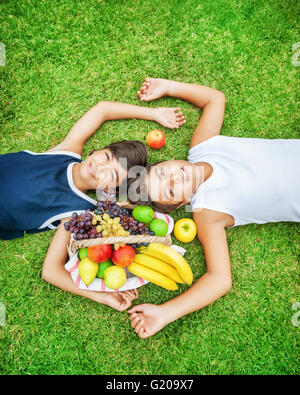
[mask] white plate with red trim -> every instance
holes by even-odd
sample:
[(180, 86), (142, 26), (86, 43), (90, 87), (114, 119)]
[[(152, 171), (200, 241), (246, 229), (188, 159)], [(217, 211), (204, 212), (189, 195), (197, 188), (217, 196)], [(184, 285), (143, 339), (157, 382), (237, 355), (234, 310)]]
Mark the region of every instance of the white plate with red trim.
[(138, 288), (148, 283), (148, 281), (139, 277), (135, 276), (130, 273), (125, 269), (127, 274), (127, 280), (123, 287), (115, 290), (108, 288), (105, 284), (103, 279), (97, 278), (87, 287), (81, 279), (78, 269), (79, 264), (80, 260), (77, 253), (66, 263), (65, 268), (71, 275), (73, 281), (79, 289), (94, 291), (103, 292), (116, 292), (129, 290)]
[[(80, 262), (77, 252), (67, 263), (64, 268), (71, 274), (71, 278), (78, 288), (86, 290), (102, 292), (113, 292), (124, 291), (138, 288), (150, 282), (140, 277), (135, 276), (128, 272), (125, 267), (127, 275), (127, 280), (124, 286), (117, 290), (113, 290), (107, 287), (106, 286), (103, 279), (96, 278), (89, 286), (86, 286), (81, 279), (78, 269), (79, 263)], [(172, 249), (173, 248), (183, 256), (186, 251), (185, 249), (176, 245), (171, 245)]]

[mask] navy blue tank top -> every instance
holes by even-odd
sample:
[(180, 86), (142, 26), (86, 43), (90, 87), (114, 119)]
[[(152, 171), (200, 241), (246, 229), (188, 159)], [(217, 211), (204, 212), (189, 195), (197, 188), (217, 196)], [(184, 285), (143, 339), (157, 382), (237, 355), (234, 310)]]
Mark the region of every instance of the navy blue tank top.
[(77, 189), (73, 182), (72, 169), (74, 165), (81, 162), (81, 156), (75, 153), (64, 151), (53, 151), (41, 154), (27, 151), (0, 155), (0, 239), (8, 240), (23, 236), (25, 231), (29, 233), (36, 233), (56, 228), (60, 219), (70, 216), (74, 211), (78, 212), (95, 208), (96, 201)]

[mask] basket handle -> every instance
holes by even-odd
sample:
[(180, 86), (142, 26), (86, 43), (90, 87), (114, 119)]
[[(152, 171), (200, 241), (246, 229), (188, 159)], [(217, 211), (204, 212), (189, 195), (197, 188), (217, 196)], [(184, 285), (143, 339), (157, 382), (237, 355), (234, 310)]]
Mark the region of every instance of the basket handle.
[(153, 242), (165, 244), (170, 246), (172, 244), (172, 240), (170, 235), (162, 237), (161, 236), (141, 235), (132, 235), (130, 236), (114, 236), (105, 238), (87, 239), (75, 241), (76, 240), (71, 239), (69, 243), (68, 248), (69, 256), (72, 257), (76, 252), (79, 248), (89, 247), (97, 245), (106, 244), (124, 243), (126, 244), (141, 243), (145, 242), (150, 243), (155, 243)]
[(133, 209), (137, 206), (133, 204), (132, 204), (128, 201), (117, 201), (116, 204), (121, 207), (124, 208)]

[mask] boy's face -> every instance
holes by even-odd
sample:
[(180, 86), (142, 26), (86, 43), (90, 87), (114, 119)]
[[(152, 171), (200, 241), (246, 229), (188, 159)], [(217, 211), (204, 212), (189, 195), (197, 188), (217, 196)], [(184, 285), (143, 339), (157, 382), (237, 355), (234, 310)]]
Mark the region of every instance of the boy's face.
[(99, 151), (95, 151), (84, 160), (81, 165), (80, 174), (81, 177), (87, 185), (88, 189), (92, 189), (97, 190), (97, 189), (106, 190), (113, 190), (120, 185), (127, 176), (127, 171), (122, 167), (117, 159), (113, 156), (112, 152), (108, 149), (104, 149)]
[(202, 175), (201, 170), (185, 160), (170, 160), (158, 164), (151, 168), (148, 174), (147, 181), (147, 188), (149, 197), (152, 201), (156, 201), (162, 204), (176, 204), (180, 205), (189, 203), (192, 196), (195, 192), (200, 182)]

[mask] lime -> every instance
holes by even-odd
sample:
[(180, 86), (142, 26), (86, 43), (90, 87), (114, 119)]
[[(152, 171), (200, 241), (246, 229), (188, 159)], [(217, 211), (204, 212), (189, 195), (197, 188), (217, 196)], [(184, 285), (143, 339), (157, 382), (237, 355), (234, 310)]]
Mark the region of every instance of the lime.
[(132, 213), (133, 217), (138, 221), (146, 224), (150, 223), (152, 221), (154, 216), (154, 212), (152, 208), (148, 206), (139, 206), (135, 207)]
[(167, 234), (168, 230), (168, 226), (167, 222), (161, 219), (153, 219), (155, 220), (151, 221), (150, 226), (149, 225), (151, 231), (157, 236), (164, 236)]
[(99, 267), (97, 275), (98, 278), (104, 278), (104, 271), (109, 267), (113, 265), (112, 261), (109, 258), (108, 260), (99, 264)]
[(82, 260), (88, 257), (87, 250), (87, 248), (80, 248), (79, 251), (78, 255), (80, 260)]

